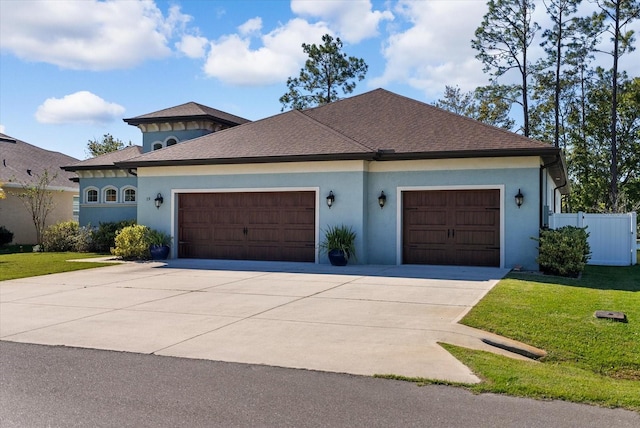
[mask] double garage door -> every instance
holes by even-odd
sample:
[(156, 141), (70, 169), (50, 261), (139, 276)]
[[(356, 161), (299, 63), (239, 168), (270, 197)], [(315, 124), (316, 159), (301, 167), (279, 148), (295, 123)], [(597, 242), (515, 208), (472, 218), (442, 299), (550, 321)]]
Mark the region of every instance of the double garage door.
[[(178, 194), (178, 256), (182, 258), (288, 261), (315, 262), (316, 194), (312, 191), (294, 191), (290, 192), (200, 193)], [(406, 264), (461, 265), (476, 266), (500, 266), (500, 190), (402, 191), (402, 261)]]
[(315, 192), (309, 191), (292, 192), (201, 193), (187, 193), (178, 195), (178, 256), (182, 258), (192, 258), (315, 262)]
[(403, 213), (403, 264), (459, 265), (474, 266), (500, 266), (500, 191), (492, 189), (476, 190), (410, 191), (402, 193)]

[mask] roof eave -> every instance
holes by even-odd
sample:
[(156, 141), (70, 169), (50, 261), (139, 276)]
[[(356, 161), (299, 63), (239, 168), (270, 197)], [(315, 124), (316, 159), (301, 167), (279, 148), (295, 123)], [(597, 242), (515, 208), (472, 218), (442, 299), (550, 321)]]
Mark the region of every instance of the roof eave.
[(115, 166), (123, 169), (128, 168), (156, 167), (165, 166), (184, 166), (207, 165), (253, 164), (261, 163), (300, 162), (323, 161), (350, 160), (372, 160), (376, 154), (372, 153), (330, 154), (298, 155), (254, 157), (230, 158), (185, 159), (177, 160), (141, 161), (136, 162), (132, 161), (117, 162)]
[(177, 122), (199, 120), (209, 120), (227, 125), (235, 126), (246, 122), (237, 122), (220, 118), (219, 117), (205, 114), (200, 115), (196, 115), (174, 116), (167, 117), (145, 118), (135, 118), (123, 119), (123, 121), (130, 125), (135, 126), (142, 124), (156, 123), (163, 122)]

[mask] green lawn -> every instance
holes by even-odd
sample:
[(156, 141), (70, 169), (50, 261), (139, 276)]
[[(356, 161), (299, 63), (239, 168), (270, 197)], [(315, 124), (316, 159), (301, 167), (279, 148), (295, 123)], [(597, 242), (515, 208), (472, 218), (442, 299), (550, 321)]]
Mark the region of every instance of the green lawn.
[[(610, 267), (588, 266), (581, 279), (568, 279), (529, 274), (511, 274), (504, 279), (462, 320), (463, 324), (489, 331), (527, 343), (546, 350), (549, 355), (539, 362), (530, 362), (515, 360), (490, 353), (466, 349), (444, 344), (445, 348), (473, 370), (484, 381), (477, 385), (464, 385), (474, 392), (489, 392), (543, 399), (558, 399), (640, 411), (640, 265), (629, 267)], [(622, 311), (627, 315), (628, 323), (597, 319), (593, 316), (596, 310)]]
[(78, 262), (68, 262), (68, 260), (103, 256), (104, 255), (93, 253), (76, 253), (72, 252), (58, 253), (47, 253), (47, 252), (35, 253), (21, 252), (10, 254), (0, 254), (0, 281), (63, 272), (93, 268), (112, 265), (112, 263)]

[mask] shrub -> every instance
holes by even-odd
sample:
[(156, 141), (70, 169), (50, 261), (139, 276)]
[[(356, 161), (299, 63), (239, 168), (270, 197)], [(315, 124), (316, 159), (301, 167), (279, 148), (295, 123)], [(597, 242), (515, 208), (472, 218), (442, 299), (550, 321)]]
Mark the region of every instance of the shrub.
[(164, 232), (150, 228), (148, 237), (150, 245), (159, 246), (170, 246), (172, 241), (172, 237), (168, 234)]
[(142, 260), (149, 259), (149, 228), (142, 225), (134, 225), (132, 226), (128, 226), (122, 229), (116, 234), (115, 241), (115, 248), (111, 248), (111, 253), (116, 256), (121, 257), (126, 260)]
[(586, 228), (580, 228), (572, 226), (566, 226), (561, 228), (553, 230), (541, 230), (540, 237), (536, 239), (539, 243), (539, 255), (536, 261), (540, 266), (542, 272), (555, 275), (577, 277), (584, 269), (590, 257), (590, 247), (587, 240), (589, 235), (586, 231)]
[(67, 221), (58, 223), (47, 228), (44, 233), (42, 246), (39, 246), (39, 250), (44, 250), (50, 252), (63, 252), (68, 251), (87, 252), (91, 250), (92, 246), (92, 231), (86, 227), (80, 227), (77, 221)]
[(98, 227), (93, 231), (92, 236), (93, 244), (92, 249), (97, 252), (104, 253), (109, 253), (111, 248), (115, 247), (115, 237), (117, 232), (126, 227), (136, 225), (136, 220), (124, 220), (117, 222), (100, 222)]
[(2, 246), (11, 243), (13, 239), (14, 234), (3, 226), (0, 226), (0, 246)]

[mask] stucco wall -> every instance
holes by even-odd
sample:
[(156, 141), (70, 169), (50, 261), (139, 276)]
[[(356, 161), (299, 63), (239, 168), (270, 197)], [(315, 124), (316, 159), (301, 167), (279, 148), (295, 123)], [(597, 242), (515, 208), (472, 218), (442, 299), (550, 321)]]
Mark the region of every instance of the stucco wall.
[[(508, 269), (519, 265), (527, 269), (536, 269), (535, 259), (537, 255), (536, 242), (530, 238), (537, 236), (540, 218), (539, 157), (503, 158), (378, 162), (327, 162), (276, 164), (138, 168), (139, 204), (137, 214), (139, 223), (177, 235), (177, 219), (176, 194), (190, 191), (241, 191), (317, 189), (319, 202), (317, 215), (319, 228), (342, 223), (353, 227), (357, 234), (358, 263), (395, 264), (400, 262), (399, 254), (401, 234), (400, 213), (398, 204), (403, 190), (424, 190), (482, 188), (500, 189), (502, 202), (501, 216), (502, 230), (502, 265)], [(388, 199), (383, 210), (379, 208), (377, 197), (383, 189)], [(520, 188), (525, 197), (524, 204), (518, 209), (514, 198)], [(160, 192), (166, 201), (160, 209), (156, 209), (153, 200)], [(328, 209), (325, 198), (332, 190), (336, 198), (333, 208)], [(319, 261), (325, 264), (327, 258), (321, 257)]]
[(143, 133), (143, 152), (146, 153), (152, 151), (152, 145), (156, 142), (161, 142), (163, 143), (168, 139), (173, 137), (177, 139), (178, 143), (205, 135), (211, 133), (211, 131), (203, 130), (184, 130), (182, 131), (165, 131), (147, 132)]
[[(5, 226), (9, 230), (14, 233), (13, 244), (36, 244), (37, 242), (35, 227), (31, 218), (31, 214), (24, 206), (16, 194), (20, 190), (11, 188), (5, 185), (3, 188), (7, 197), (4, 199), (0, 200), (0, 225)], [(47, 217), (46, 224), (48, 226), (63, 221), (73, 220), (73, 196), (77, 195), (77, 192), (65, 191), (53, 191), (52, 195), (53, 199), (54, 207)]]
[[(139, 201), (139, 196), (137, 188), (137, 179), (133, 176), (127, 177), (102, 177), (80, 178), (80, 209), (79, 222), (81, 226), (97, 226), (101, 222), (112, 222), (124, 220), (136, 219), (137, 213), (137, 203), (123, 202), (122, 195), (122, 190), (128, 187), (136, 188), (136, 196)], [(118, 193), (118, 202), (112, 203), (105, 203), (103, 200), (103, 190), (109, 186), (115, 187)], [(86, 198), (86, 190), (89, 188), (93, 188), (98, 189), (99, 203), (87, 203)]]

